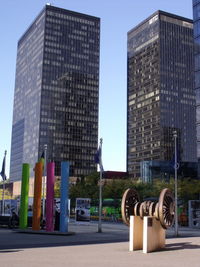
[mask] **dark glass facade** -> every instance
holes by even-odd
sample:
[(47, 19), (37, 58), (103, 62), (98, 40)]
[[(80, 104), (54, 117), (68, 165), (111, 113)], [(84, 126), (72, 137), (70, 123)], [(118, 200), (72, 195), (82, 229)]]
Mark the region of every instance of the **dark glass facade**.
[(195, 82), (196, 100), (196, 113), (197, 133), (197, 156), (199, 160), (200, 158), (200, 0), (193, 0), (193, 9), (194, 29), (194, 33), (195, 53)]
[(195, 94), (194, 90), (193, 57), (193, 23), (191, 20), (161, 11), (158, 11), (151, 16), (136, 27), (128, 32), (128, 67), (127, 122), (127, 170), (132, 177), (137, 178), (141, 177), (140, 162), (145, 161), (168, 161), (172, 159), (174, 151), (173, 131), (176, 130), (178, 135), (178, 145), (181, 161), (188, 162), (196, 162), (196, 139), (195, 116)]
[(46, 5), (39, 15), (21, 38), (18, 43), (16, 74), (11, 151), (10, 176), (11, 180), (19, 180), (21, 177), (21, 166), (23, 162), (31, 163), (32, 168), (41, 155), (45, 144), (48, 146), (47, 155), (48, 160), (56, 161), (56, 175), (60, 175), (60, 161), (70, 161), (70, 175), (75, 176), (86, 175), (97, 169), (94, 163), (94, 155), (97, 149), (98, 137), (99, 70), (100, 24), (100, 18), (74, 12), (48, 5)]
[[(174, 168), (173, 164), (175, 164), (171, 161), (143, 161), (140, 163), (141, 171), (141, 180), (146, 183), (151, 183), (156, 179), (161, 179), (167, 182), (169, 182), (171, 177), (174, 177)], [(196, 162), (179, 162), (179, 167), (177, 171), (178, 178), (190, 178), (197, 179), (198, 175), (198, 163)]]

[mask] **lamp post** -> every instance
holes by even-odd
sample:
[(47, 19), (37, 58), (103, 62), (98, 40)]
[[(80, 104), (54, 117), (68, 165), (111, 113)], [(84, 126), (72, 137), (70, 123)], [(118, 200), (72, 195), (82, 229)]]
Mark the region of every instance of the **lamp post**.
[(173, 132), (174, 142), (174, 151), (175, 151), (174, 155), (175, 159), (174, 163), (175, 179), (175, 235), (177, 238), (178, 234), (178, 215), (177, 200), (178, 196), (177, 198), (177, 171), (178, 167), (177, 158), (177, 131), (175, 131)]
[(103, 172), (102, 167), (102, 146), (103, 140), (101, 137), (100, 142), (100, 160), (99, 165), (100, 169), (100, 173), (99, 188), (99, 214), (98, 229), (98, 233), (101, 233), (102, 231), (102, 224), (101, 220), (102, 212), (102, 170)]
[(4, 214), (5, 208), (5, 183), (6, 177), (5, 173), (6, 163), (6, 158), (7, 150), (5, 150), (4, 159), (4, 164), (3, 175), (2, 173), (3, 177), (2, 176), (3, 180), (3, 187), (2, 202), (2, 215), (6, 215)]
[(47, 144), (45, 144), (44, 147), (44, 170), (43, 183), (43, 187), (42, 187), (43, 189), (42, 194), (43, 198), (42, 205), (43, 203), (42, 208), (43, 214), (42, 218), (43, 216), (43, 222), (45, 219), (45, 193), (46, 177), (46, 166), (47, 150)]

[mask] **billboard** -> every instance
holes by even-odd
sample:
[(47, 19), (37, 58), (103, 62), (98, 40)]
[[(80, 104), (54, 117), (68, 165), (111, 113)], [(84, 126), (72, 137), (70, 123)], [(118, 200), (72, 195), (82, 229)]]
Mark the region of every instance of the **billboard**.
[(91, 199), (89, 198), (76, 198), (76, 222), (89, 222), (90, 220), (90, 205)]
[(194, 228), (200, 228), (200, 200), (189, 200), (189, 206), (188, 204), (189, 212), (189, 227)]

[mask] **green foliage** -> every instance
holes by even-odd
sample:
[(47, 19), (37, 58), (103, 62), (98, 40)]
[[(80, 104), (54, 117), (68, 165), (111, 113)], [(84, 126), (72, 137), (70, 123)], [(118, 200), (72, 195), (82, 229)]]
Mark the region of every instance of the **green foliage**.
[(71, 185), (70, 190), (70, 197), (73, 201), (76, 198), (89, 198), (94, 199), (98, 198), (98, 184), (99, 174), (95, 172), (95, 173), (92, 174), (84, 178), (85, 177), (81, 177), (77, 182), (76, 185)]
[(123, 180), (119, 181), (113, 180), (110, 182), (108, 182), (104, 184), (103, 191), (103, 198), (108, 198), (117, 199), (121, 198), (125, 189), (126, 185), (126, 184)]
[[(134, 188), (138, 192), (141, 201), (147, 198), (159, 198), (160, 193), (163, 189), (167, 187), (174, 193), (174, 179), (172, 179), (168, 182), (158, 179), (153, 181), (153, 183), (145, 183), (131, 179), (116, 180), (114, 179), (109, 181), (104, 182), (102, 189), (103, 198), (106, 199), (110, 198), (111, 199), (117, 200), (121, 199), (124, 193), (127, 188)], [(76, 184), (70, 186), (69, 196), (73, 204), (76, 198), (91, 198), (91, 201), (98, 200), (99, 196), (99, 173), (95, 172), (88, 176), (79, 178)], [(200, 193), (200, 180), (198, 180), (187, 178), (189, 179), (178, 179), (178, 199), (182, 201), (186, 207), (188, 200), (193, 199), (199, 199)], [(60, 196), (59, 188), (60, 190), (60, 182), (61, 181), (57, 180), (55, 186), (55, 196), (58, 197)]]
[(54, 197), (56, 198), (60, 198), (60, 179), (56, 179), (54, 187)]
[(178, 198), (182, 200), (183, 202), (183, 204), (187, 205), (189, 199), (190, 200), (199, 199), (200, 195), (200, 180), (198, 180), (187, 178), (189, 179), (183, 179), (179, 181), (178, 182)]

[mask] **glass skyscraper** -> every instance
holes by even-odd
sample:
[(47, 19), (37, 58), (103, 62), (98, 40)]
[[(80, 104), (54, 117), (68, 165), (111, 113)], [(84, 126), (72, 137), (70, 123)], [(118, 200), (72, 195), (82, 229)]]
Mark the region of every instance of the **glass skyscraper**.
[(99, 92), (99, 60), (100, 38), (100, 19), (96, 17), (74, 12), (48, 5), (47, 4), (18, 42), (15, 87), (13, 117), (10, 171), (10, 178), (12, 181), (21, 179), (22, 162), (30, 163), (32, 167), (41, 156), (44, 149), (44, 145), (47, 144), (47, 159), (56, 162), (56, 175), (60, 175), (60, 161), (70, 161), (70, 175), (75, 176), (86, 175), (96, 170), (96, 166), (94, 162), (94, 155), (97, 149), (98, 137), (98, 114)]
[(189, 19), (178, 16), (161, 11), (157, 11), (152, 15), (137, 26), (128, 32), (128, 68), (127, 103), (127, 170), (133, 178), (139, 178), (141, 175), (140, 163), (143, 161), (147, 162), (158, 161), (168, 161), (172, 160), (174, 152), (174, 147), (173, 132), (176, 131), (178, 136), (178, 148), (180, 160), (184, 162), (196, 162), (196, 147), (195, 102), (194, 79), (193, 66), (194, 62), (193, 57), (193, 21)]
[(195, 82), (196, 100), (196, 112), (197, 132), (197, 156), (199, 160), (200, 158), (200, 0), (193, 0), (193, 9), (194, 29), (194, 33), (195, 53)]

